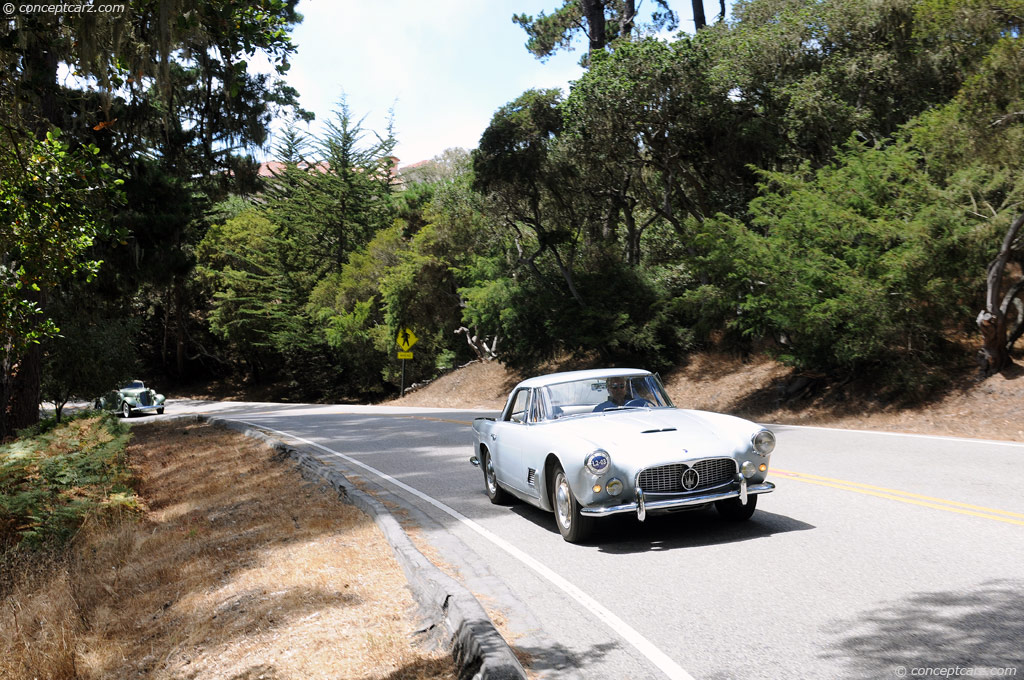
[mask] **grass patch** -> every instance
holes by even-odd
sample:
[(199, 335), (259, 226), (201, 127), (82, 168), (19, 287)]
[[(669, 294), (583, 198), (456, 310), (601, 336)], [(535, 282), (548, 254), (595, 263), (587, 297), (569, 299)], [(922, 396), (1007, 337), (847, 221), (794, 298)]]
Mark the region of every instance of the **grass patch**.
[(45, 423), (21, 438), (0, 447), (0, 553), (15, 549), (55, 549), (67, 542), (91, 517), (124, 512), (135, 513), (139, 510), (138, 499), (132, 487), (132, 476), (125, 457), (125, 449), (130, 437), (129, 429), (112, 416), (86, 413), (60, 423)]

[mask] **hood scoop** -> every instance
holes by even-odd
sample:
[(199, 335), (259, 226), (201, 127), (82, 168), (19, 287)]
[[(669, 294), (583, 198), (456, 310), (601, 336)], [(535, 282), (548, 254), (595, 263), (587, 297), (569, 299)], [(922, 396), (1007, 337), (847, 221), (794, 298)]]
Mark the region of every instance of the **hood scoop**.
[(640, 433), (644, 434), (664, 432), (672, 432), (678, 429), (674, 427), (669, 427), (667, 428), (659, 429), (655, 429), (645, 430)]

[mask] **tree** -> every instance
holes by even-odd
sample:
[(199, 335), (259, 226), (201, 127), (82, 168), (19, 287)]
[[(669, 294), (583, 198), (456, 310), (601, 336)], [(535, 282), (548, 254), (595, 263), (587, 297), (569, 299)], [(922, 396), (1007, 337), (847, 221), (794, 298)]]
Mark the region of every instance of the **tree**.
[(602, 238), (610, 241), (621, 227), (628, 262), (635, 266), (640, 263), (642, 234), (656, 219), (665, 220), (691, 248), (690, 225), (720, 211), (732, 214), (753, 197), (754, 179), (749, 167), (762, 164), (770, 154), (744, 106), (736, 102), (709, 76), (713, 68), (708, 45), (712, 38), (707, 32), (694, 38), (684, 37), (670, 44), (651, 38), (626, 44), (596, 64), (575, 83), (562, 109), (565, 123), (563, 139), (579, 173), (584, 189), (606, 204)]
[(0, 140), (0, 292), (0, 314), (2, 334), (0, 389), (0, 440), (38, 419), (40, 342), (58, 332), (56, 325), (42, 312), (46, 297), (54, 287), (80, 273), (90, 279), (101, 264), (87, 255), (95, 239), (108, 231), (107, 212), (116, 201), (119, 181), (110, 176), (109, 167), (97, 160), (98, 148), (88, 147), (72, 151), (55, 130), (39, 141), (28, 132), (21, 138), (11, 129), (6, 139)]
[(88, 294), (83, 294), (80, 284), (63, 291), (49, 307), (48, 312), (59, 327), (59, 333), (43, 342), (43, 369), (41, 391), (43, 399), (54, 404), (58, 423), (65, 405), (71, 399), (91, 400), (134, 376), (138, 358), (136, 350), (138, 323), (110, 310), (101, 309)]
[[(513, 22), (523, 27), (529, 37), (525, 47), (539, 59), (544, 60), (561, 49), (572, 50), (572, 43), (577, 34), (583, 33), (588, 41), (588, 55), (581, 61), (591, 63), (595, 54), (617, 39), (630, 40), (636, 25), (636, 0), (563, 0), (563, 5), (549, 15), (541, 12), (536, 18), (525, 14), (513, 15)], [(654, 0), (657, 9), (652, 12), (650, 25), (646, 27), (655, 30), (665, 29), (674, 30), (678, 23), (675, 13), (670, 9), (667, 0)], [(695, 11), (700, 7), (700, 29), (703, 24), (702, 0), (693, 0)]]
[(970, 268), (980, 260), (972, 225), (965, 220), (966, 212), (948, 200), (947, 191), (923, 172), (920, 152), (905, 142), (876, 147), (853, 140), (834, 163), (815, 171), (792, 173), (763, 173), (762, 195), (751, 203), (752, 222), (749, 228), (723, 216), (711, 223), (706, 237), (719, 258), (718, 281), (732, 281), (741, 302), (733, 323), (756, 337), (776, 337), (782, 359), (805, 370), (844, 373), (883, 366), (891, 386), (903, 390), (926, 390), (928, 366), (938, 357), (974, 283)]
[(548, 257), (553, 261), (566, 292), (580, 306), (586, 305), (575, 282), (575, 259), (589, 216), (577, 209), (578, 190), (574, 183), (574, 169), (566, 157), (560, 154), (556, 142), (563, 126), (560, 111), (561, 91), (552, 90), (530, 90), (496, 111), (473, 156), (474, 188), (491, 199), (491, 205), (497, 217), (516, 233), (515, 244), (519, 253), (518, 262), (540, 280), (546, 279), (538, 265), (539, 258)]
[(212, 291), (212, 303), (208, 321), (212, 332), (227, 341), (234, 354), (247, 366), (249, 373), (257, 383), (268, 366), (272, 365), (278, 349), (277, 334), (291, 323), (290, 315), (295, 310), (290, 306), (281, 304), (286, 295), (279, 267), (278, 253), (281, 246), (275, 225), (263, 215), (251, 208), (221, 224), (212, 225), (197, 249), (198, 272)]
[[(160, 163), (165, 171), (198, 193), (214, 188), (223, 177), (240, 177), (250, 164), (236, 158), (236, 150), (262, 141), (269, 118), (268, 104), (288, 106), (296, 94), (270, 77), (248, 74), (245, 56), (261, 51), (270, 57), (281, 74), (287, 69), (287, 58), (294, 49), (287, 31), (299, 18), (294, 9), (297, 0), (230, 0), (213, 4), (196, 0), (138, 0), (125, 4), (125, 13), (29, 12), (3, 22), (4, 41), (0, 46), (0, 65), (4, 70), (2, 97), (3, 124), (16, 138), (32, 131), (38, 139), (52, 129), (63, 129), (67, 138), (82, 142), (95, 141), (113, 167), (131, 168), (139, 157)], [(3, 382), (20, 395), (13, 405), (3, 402), (7, 429), (27, 426), (38, 419), (40, 354), (31, 348), (8, 364), (19, 368), (16, 374), (6, 373)], [(169, 283), (176, 305), (179, 367), (183, 348), (185, 281), (179, 274)], [(76, 75), (77, 79), (57, 80), (62, 63)], [(40, 290), (29, 304), (39, 306), (48, 291)]]

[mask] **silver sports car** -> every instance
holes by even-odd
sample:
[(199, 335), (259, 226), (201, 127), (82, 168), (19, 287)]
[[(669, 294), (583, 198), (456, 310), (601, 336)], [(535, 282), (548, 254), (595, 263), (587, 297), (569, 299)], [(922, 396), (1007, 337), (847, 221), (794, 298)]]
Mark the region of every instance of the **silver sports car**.
[(499, 418), (481, 418), (474, 420), (475, 450), (470, 462), (483, 468), (486, 493), (493, 504), (508, 502), (513, 496), (555, 514), (558, 529), (566, 541), (579, 542), (589, 537), (598, 518), (619, 513), (634, 513), (641, 522), (650, 513), (695, 509), (713, 503), (726, 518), (745, 521), (754, 513), (758, 494), (770, 493), (775, 485), (766, 480), (770, 455), (776, 443), (773, 433), (755, 423), (723, 414), (674, 408), (658, 376), (640, 369), (599, 369), (551, 374), (525, 380), (513, 389)]

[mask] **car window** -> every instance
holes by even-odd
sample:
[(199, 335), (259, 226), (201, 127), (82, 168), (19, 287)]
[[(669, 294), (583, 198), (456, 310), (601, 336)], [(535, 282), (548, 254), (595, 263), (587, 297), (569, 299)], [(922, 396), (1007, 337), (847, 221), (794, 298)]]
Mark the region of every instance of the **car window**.
[(505, 419), (511, 421), (520, 423), (524, 422), (526, 417), (530, 390), (526, 389), (520, 389), (514, 397)]
[[(609, 400), (608, 378), (592, 378), (555, 384), (543, 387), (538, 390), (544, 395), (543, 407), (549, 418), (556, 418), (593, 412), (595, 406)], [(625, 394), (627, 407), (671, 407), (672, 403), (657, 376), (648, 374), (639, 376), (627, 376), (621, 379), (625, 383), (626, 389)]]

